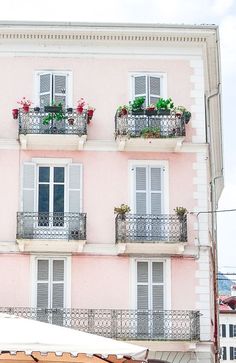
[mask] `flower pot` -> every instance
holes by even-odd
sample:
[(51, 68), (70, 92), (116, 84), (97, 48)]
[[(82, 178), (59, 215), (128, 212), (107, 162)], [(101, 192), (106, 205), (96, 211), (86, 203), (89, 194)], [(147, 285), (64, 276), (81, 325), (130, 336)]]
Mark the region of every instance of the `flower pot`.
[(12, 113), (13, 119), (18, 119), (19, 111), (18, 109), (12, 109)]
[(73, 125), (74, 123), (74, 119), (73, 118), (69, 118), (68, 121), (69, 125)]
[(40, 107), (34, 107), (34, 110), (35, 112), (39, 112), (40, 111)]
[(168, 109), (158, 109), (157, 111), (158, 115), (170, 115), (170, 112), (172, 112)]
[(44, 112), (51, 113), (57, 113), (61, 111), (62, 111), (62, 107), (60, 106), (44, 106)]
[(132, 110), (132, 114), (135, 115), (144, 115), (144, 110)]
[(25, 105), (27, 104), (23, 105), (23, 107), (22, 107), (24, 112), (28, 113), (29, 111), (29, 105)]
[(83, 106), (79, 106), (76, 108), (76, 112), (80, 114), (84, 113), (83, 112)]
[(93, 116), (94, 110), (90, 109), (87, 111), (87, 123), (89, 124)]
[(67, 112), (69, 113), (73, 113), (73, 108), (67, 108)]
[(181, 118), (182, 117), (182, 113), (180, 112), (176, 112), (175, 115), (176, 117)]
[(153, 109), (146, 109), (145, 113), (148, 117), (149, 116), (157, 115), (157, 110)]

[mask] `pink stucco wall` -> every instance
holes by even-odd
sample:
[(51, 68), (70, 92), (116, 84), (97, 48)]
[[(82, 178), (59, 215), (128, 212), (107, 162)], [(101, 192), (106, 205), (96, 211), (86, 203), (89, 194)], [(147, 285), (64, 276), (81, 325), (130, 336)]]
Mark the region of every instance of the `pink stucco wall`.
[(28, 255), (16, 254), (0, 254), (0, 285), (1, 293), (0, 306), (5, 307), (15, 306), (22, 307), (29, 307), (30, 305), (31, 286), (30, 263), (29, 265), (30, 258)]
[(88, 257), (85, 256), (81, 257), (77, 256), (72, 258), (72, 292), (71, 299), (72, 307), (83, 308), (101, 308), (105, 309), (114, 308), (126, 309), (130, 308), (129, 299), (130, 299), (129, 292), (129, 258), (125, 257), (100, 256)]

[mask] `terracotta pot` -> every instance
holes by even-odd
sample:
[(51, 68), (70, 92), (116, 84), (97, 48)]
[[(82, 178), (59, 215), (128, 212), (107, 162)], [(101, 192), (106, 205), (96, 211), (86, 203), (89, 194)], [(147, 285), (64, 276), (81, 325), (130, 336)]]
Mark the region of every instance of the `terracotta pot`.
[(69, 125), (73, 125), (74, 123), (74, 119), (73, 118), (69, 118), (68, 121)]
[(18, 119), (19, 111), (18, 109), (12, 109), (12, 113), (13, 119)]
[(28, 113), (29, 111), (29, 105), (25, 105), (27, 104), (23, 105), (23, 108), (24, 112)]
[(88, 111), (88, 117), (92, 117), (91, 118), (93, 117), (94, 110), (90, 109)]

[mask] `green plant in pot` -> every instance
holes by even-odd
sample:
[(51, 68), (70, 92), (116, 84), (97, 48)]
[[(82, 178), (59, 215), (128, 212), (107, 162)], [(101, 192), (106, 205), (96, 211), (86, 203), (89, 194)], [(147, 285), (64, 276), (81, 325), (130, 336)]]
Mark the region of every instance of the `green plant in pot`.
[(157, 101), (156, 106), (158, 113), (158, 114), (163, 115), (170, 115), (171, 110), (174, 108), (174, 104), (171, 98), (166, 99), (160, 98), (158, 102)]
[(181, 219), (183, 219), (183, 217), (187, 215), (188, 212), (186, 208), (184, 207), (176, 207), (174, 210), (177, 216)]
[(121, 219), (125, 219), (125, 214), (130, 212), (130, 210), (131, 210), (129, 206), (125, 204), (121, 204), (120, 207), (114, 207), (114, 213), (121, 216)]
[(122, 105), (118, 107), (117, 110), (117, 116), (119, 117), (123, 117), (127, 116), (130, 109), (130, 106), (128, 105)]
[(158, 127), (146, 127), (141, 130), (140, 135), (145, 138), (160, 138), (161, 134), (160, 132), (160, 128)]
[(145, 101), (145, 97), (141, 96), (143, 97), (138, 97), (133, 100), (130, 105), (131, 109), (133, 114), (143, 114), (144, 112), (143, 106)]
[(54, 110), (57, 112), (50, 111), (43, 119), (43, 124), (46, 125), (50, 124), (51, 122), (51, 126), (53, 124), (54, 120), (57, 122), (59, 122), (65, 119), (65, 117), (62, 104), (60, 102), (57, 106), (54, 102), (53, 106), (44, 106), (46, 110), (47, 108), (46, 107), (52, 107), (48, 109), (52, 110)]

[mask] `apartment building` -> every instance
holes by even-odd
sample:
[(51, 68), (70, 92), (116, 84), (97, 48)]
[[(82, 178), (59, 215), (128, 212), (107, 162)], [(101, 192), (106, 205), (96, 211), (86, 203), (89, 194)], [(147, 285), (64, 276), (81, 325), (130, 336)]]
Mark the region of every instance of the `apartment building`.
[[(149, 359), (173, 362), (215, 362), (219, 355), (215, 290), (216, 248), (216, 222), (214, 213), (205, 213), (215, 210), (223, 186), (222, 163), (219, 46), (218, 29), (215, 25), (187, 26), (144, 24), (105, 24), (0, 22), (0, 53), (2, 88), (0, 103), (0, 169), (1, 173), (0, 242), (0, 264), (1, 310), (29, 317), (147, 346), (150, 350)], [(175, 106), (168, 103), (167, 112), (149, 106), (170, 98)], [(114, 207), (119, 208), (121, 204), (127, 204), (126, 213), (114, 215)], [(133, 101), (142, 97), (145, 101), (135, 110)], [(179, 216), (175, 211), (178, 206), (183, 213)], [(187, 118), (187, 111), (191, 111), (191, 119)]]

